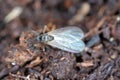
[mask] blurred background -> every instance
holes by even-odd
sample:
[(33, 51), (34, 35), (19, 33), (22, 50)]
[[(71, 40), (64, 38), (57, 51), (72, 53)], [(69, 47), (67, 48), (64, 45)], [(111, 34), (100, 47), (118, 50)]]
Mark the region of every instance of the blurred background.
[[(9, 50), (9, 48), (11, 45), (15, 45), (19, 43), (19, 39), (22, 32), (28, 30), (28, 29), (35, 30), (39, 30), (43, 29), (45, 25), (46, 25), (52, 28), (59, 28), (72, 25), (80, 27), (85, 33), (88, 33), (91, 29), (96, 27), (97, 23), (99, 26), (98, 22), (102, 21), (106, 23), (102, 24), (103, 27), (109, 26), (110, 23), (110, 25), (114, 23), (114, 21), (118, 20), (119, 22), (120, 18), (116, 16), (120, 16), (120, 0), (0, 0), (0, 65), (1, 63), (0, 69), (3, 69), (5, 66), (4, 59), (7, 55)], [(114, 35), (114, 38), (120, 40), (120, 26), (119, 28), (120, 25), (116, 25), (119, 26), (110, 34)], [(107, 21), (105, 22), (104, 18), (106, 18), (107, 16)], [(89, 38), (88, 36), (86, 40), (90, 39)], [(116, 31), (116, 35), (115, 33)]]

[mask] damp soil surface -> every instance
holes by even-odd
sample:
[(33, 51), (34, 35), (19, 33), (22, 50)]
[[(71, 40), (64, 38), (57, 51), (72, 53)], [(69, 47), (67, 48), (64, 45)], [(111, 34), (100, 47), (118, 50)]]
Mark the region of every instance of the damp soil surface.
[[(0, 80), (120, 80), (120, 0), (0, 0)], [(44, 32), (48, 32), (57, 29), (62, 28), (69, 26), (75, 26), (82, 29), (84, 33), (83, 40), (86, 46), (82, 52), (78, 53), (74, 53), (65, 51), (48, 45), (42, 42), (38, 41), (37, 37)]]

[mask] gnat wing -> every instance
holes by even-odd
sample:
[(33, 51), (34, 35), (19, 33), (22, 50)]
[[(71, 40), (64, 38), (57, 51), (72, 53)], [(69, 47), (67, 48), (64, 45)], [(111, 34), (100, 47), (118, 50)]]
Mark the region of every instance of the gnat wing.
[(80, 28), (73, 26), (69, 26), (71, 27), (66, 27), (58, 29), (48, 32), (48, 34), (53, 35), (53, 34), (56, 35), (60, 35), (58, 34), (65, 35), (69, 35), (70, 33), (71, 37), (76, 38), (77, 36), (80, 40), (81, 39), (84, 37), (84, 33)]
[(52, 31), (47, 34), (50, 35), (54, 37), (54, 40), (48, 42), (47, 44), (48, 44), (54, 47), (67, 51), (71, 52), (78, 53), (82, 51), (83, 51), (83, 50), (85, 47), (85, 45), (83, 41), (81, 40), (84, 35), (81, 29), (76, 27), (65, 27), (67, 28), (63, 28)]

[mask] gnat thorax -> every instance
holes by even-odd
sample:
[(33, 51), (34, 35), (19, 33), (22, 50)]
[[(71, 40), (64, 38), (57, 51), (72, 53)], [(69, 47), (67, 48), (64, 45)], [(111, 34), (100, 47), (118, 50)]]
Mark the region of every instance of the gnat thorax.
[(43, 34), (41, 34), (37, 36), (37, 41), (42, 42), (46, 42), (54, 40), (54, 37), (49, 35), (45, 33)]

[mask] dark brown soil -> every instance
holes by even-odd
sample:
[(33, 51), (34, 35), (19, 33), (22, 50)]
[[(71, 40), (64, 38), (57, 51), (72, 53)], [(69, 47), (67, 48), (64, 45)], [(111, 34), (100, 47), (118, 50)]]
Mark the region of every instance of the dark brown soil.
[[(0, 0), (0, 80), (120, 80), (120, 0)], [(80, 53), (76, 54), (61, 50), (40, 42), (36, 41), (35, 37), (43, 31), (45, 25), (47, 25), (46, 32), (68, 26), (72, 25), (80, 28), (84, 31), (85, 35), (83, 39), (87, 47)], [(12, 10), (18, 6), (23, 10), (21, 14), (11, 20), (7, 22), (5, 18)]]

